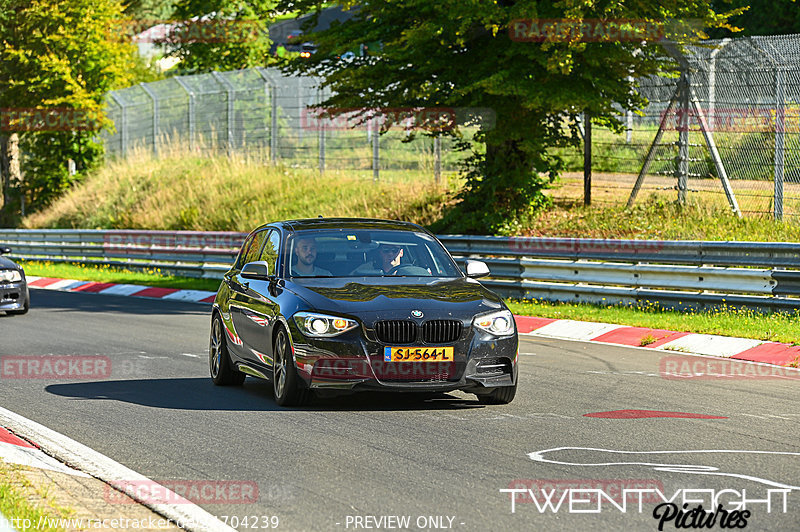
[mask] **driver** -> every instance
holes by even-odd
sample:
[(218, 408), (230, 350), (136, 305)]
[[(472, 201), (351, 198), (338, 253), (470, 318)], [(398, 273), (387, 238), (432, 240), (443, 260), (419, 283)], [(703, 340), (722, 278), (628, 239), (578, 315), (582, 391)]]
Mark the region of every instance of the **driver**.
[(365, 263), (354, 270), (353, 274), (388, 274), (394, 268), (400, 265), (403, 254), (403, 249), (400, 245), (383, 243), (378, 247), (378, 259)]
[(314, 264), (317, 256), (317, 249), (316, 240), (311, 237), (300, 237), (295, 240), (294, 251), (294, 263), (291, 268), (291, 272), (293, 276), (332, 276), (331, 272), (318, 267)]

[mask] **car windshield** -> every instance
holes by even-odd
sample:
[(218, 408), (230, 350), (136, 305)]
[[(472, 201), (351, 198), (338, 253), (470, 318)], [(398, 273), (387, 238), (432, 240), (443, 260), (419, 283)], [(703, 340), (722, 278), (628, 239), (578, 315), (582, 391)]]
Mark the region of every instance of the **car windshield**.
[(296, 232), (287, 242), (287, 255), (290, 259), (288, 276), (293, 277), (377, 277), (388, 276), (421, 277), (443, 277), (450, 278), (461, 277), (462, 273), (436, 238), (426, 233), (409, 231), (343, 229), (333, 230), (309, 230)]

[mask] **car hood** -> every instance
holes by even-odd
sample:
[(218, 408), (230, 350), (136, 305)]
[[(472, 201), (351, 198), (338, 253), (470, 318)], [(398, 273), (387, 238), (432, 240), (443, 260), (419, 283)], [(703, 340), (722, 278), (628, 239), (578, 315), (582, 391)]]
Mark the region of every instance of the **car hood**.
[(17, 270), (21, 269), (17, 264), (9, 259), (5, 258), (7, 257), (0, 256), (0, 269), (12, 269)]
[(359, 315), (382, 311), (402, 311), (409, 310), (434, 311), (437, 316), (449, 315), (455, 317), (464, 314), (472, 315), (485, 311), (497, 310), (503, 307), (502, 299), (473, 279), (459, 278), (432, 279), (428, 277), (400, 277), (394, 278), (376, 277), (374, 278), (295, 278), (287, 283), (287, 287), (310, 304), (312, 308), (317, 310)]

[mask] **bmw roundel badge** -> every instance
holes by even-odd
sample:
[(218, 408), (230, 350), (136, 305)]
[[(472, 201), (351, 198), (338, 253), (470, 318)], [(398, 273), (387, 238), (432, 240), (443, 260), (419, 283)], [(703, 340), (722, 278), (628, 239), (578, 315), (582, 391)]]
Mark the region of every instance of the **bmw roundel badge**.
[(412, 310), (411, 312), (411, 316), (415, 318), (422, 318), (423, 316), (423, 312), (419, 310)]

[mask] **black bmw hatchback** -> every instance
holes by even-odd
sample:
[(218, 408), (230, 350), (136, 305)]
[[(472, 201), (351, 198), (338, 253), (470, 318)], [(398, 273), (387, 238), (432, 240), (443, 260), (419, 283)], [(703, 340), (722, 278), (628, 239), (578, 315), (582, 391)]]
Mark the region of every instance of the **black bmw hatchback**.
[(232, 268), (225, 275), (213, 305), (209, 355), (210, 374), (217, 385), (242, 384), (247, 374), (273, 382), (275, 400), (281, 405), (302, 405), (314, 391), (346, 392), (371, 389), (404, 392), (443, 392), (458, 390), (473, 393), (484, 403), (508, 403), (514, 399), (517, 385), (518, 337), (513, 317), (501, 298), (475, 280), (490, 273), (484, 262), (466, 261), (466, 276), (435, 236), (416, 224), (393, 221), (321, 218), (273, 223), (259, 227), (247, 237)]

